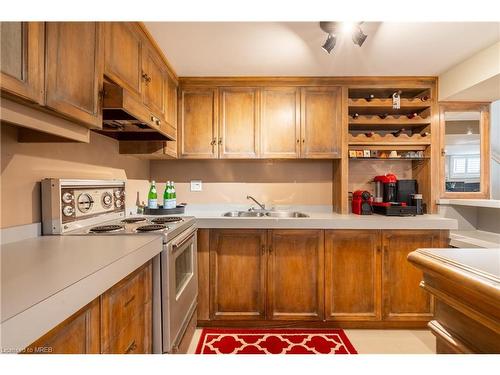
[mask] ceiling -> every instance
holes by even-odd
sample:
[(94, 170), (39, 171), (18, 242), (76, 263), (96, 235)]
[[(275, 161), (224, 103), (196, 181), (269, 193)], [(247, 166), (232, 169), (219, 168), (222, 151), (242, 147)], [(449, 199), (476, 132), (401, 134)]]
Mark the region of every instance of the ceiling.
[(500, 23), (456, 22), (416, 23), (367, 22), (362, 25), (362, 30), (369, 35), (362, 47), (354, 45), (349, 35), (341, 35), (330, 56), (320, 48), (327, 37), (316, 22), (147, 22), (146, 25), (179, 76), (325, 76), (400, 75), (428, 75), (437, 76), (468, 57), (500, 40)]

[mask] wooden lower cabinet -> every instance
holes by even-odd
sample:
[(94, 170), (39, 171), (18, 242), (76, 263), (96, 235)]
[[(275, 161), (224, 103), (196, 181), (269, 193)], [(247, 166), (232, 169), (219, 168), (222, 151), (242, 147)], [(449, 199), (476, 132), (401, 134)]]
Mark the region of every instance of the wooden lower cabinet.
[(347, 230), (237, 229), (203, 229), (198, 239), (199, 291), (198, 326), (290, 326), (368, 328), (424, 328), (433, 315), (434, 309), (432, 298), (419, 287), (423, 273), (407, 261), (408, 254), (418, 248), (435, 247), (446, 248), (449, 232), (445, 230)]
[(31, 354), (100, 354), (100, 310), (99, 297), (84, 307), (29, 346), (22, 353)]
[(381, 245), (380, 230), (361, 231), (357, 230), (325, 230), (325, 311), (327, 320), (348, 321), (352, 320), (361, 321), (381, 320)]
[(118, 354), (143, 354), (152, 353), (152, 264), (150, 261), (116, 284), (99, 297), (57, 326), (25, 349), (22, 353), (85, 354), (113, 353)]
[(236, 229), (223, 229), (219, 230), (212, 230), (210, 234), (210, 318), (226, 320), (252, 320), (265, 318), (266, 262), (266, 230)]
[(273, 320), (322, 320), (324, 313), (324, 300), (323, 296), (324, 276), (324, 230), (270, 230), (268, 234), (269, 253), (268, 266), (268, 289), (267, 293), (268, 301), (267, 318)]
[(433, 315), (433, 301), (430, 294), (420, 288), (419, 284), (423, 278), (423, 273), (407, 261), (408, 254), (418, 248), (430, 248), (447, 247), (447, 243), (440, 230), (388, 230), (382, 232), (383, 253), (382, 258), (382, 279), (383, 313), (383, 320), (419, 320), (428, 321)]
[(132, 353), (151, 353), (152, 321), (152, 265), (149, 263), (133, 273), (115, 285), (101, 296), (101, 345), (103, 353), (115, 353), (119, 354)]

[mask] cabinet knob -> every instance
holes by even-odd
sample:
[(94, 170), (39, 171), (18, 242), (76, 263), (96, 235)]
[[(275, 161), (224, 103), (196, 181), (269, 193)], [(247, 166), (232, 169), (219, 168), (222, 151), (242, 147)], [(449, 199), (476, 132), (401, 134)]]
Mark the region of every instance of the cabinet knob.
[(210, 143), (210, 145), (214, 146), (216, 144), (216, 140), (214, 137)]
[(300, 142), (299, 138), (298, 140), (297, 138), (296, 143), (299, 144)]
[(222, 145), (222, 138), (223, 137), (219, 138), (219, 140), (218, 144), (221, 145)]

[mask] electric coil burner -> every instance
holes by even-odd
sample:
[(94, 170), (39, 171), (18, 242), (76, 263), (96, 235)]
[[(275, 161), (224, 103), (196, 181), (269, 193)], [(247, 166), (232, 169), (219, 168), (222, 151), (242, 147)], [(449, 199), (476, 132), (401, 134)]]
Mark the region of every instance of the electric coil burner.
[(156, 218), (151, 220), (152, 223), (158, 224), (175, 223), (183, 221), (184, 220), (180, 217), (159, 217), (161, 218)]
[(90, 228), (89, 232), (94, 233), (101, 233), (116, 232), (124, 230), (124, 227), (120, 225), (101, 225), (103, 226), (98, 226)]
[(167, 227), (167, 226), (159, 224), (152, 224), (150, 225), (146, 225), (136, 228), (136, 231), (141, 232), (147, 232), (160, 231), (168, 228)]
[(123, 223), (131, 224), (144, 221), (147, 220), (144, 218), (137, 217), (135, 218), (128, 218), (121, 221)]

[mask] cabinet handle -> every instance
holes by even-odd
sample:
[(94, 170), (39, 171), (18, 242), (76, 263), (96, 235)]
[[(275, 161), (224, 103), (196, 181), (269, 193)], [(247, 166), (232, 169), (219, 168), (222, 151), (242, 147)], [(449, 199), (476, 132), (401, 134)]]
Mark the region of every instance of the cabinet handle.
[(161, 125), (161, 121), (162, 120), (158, 119), (157, 118), (156, 123), (159, 127)]
[(305, 143), (305, 139), (302, 139), (302, 143)]
[(143, 70), (142, 75), (143, 80), (146, 82), (147, 85), (149, 83), (150, 79), (148, 75)]
[(270, 255), (272, 252), (273, 251), (271, 246), (270, 245), (268, 252), (269, 250)]
[(300, 142), (299, 138), (298, 140), (297, 138), (296, 143), (299, 144)]
[(216, 144), (216, 140), (214, 137), (210, 143), (211, 146), (214, 146)]
[(261, 252), (263, 256), (265, 253), (265, 246), (263, 243), (261, 246)]
[(129, 345), (126, 350), (125, 353), (126, 354), (128, 354), (135, 350), (137, 347), (136, 342), (135, 344), (135, 340), (133, 340)]
[(218, 144), (221, 145), (222, 145), (222, 138), (223, 137), (219, 138)]

